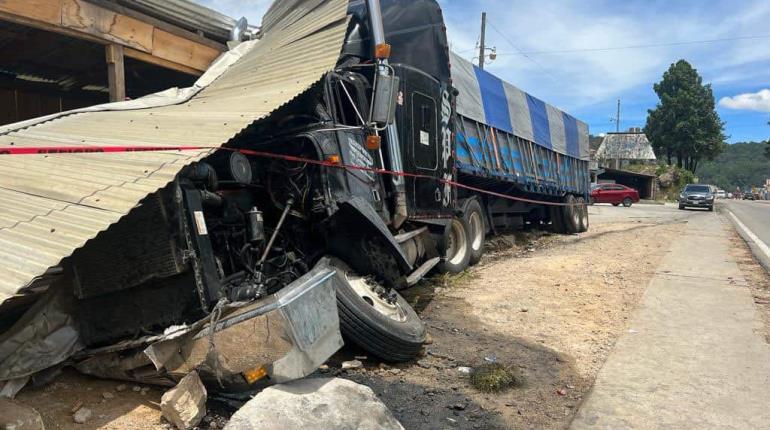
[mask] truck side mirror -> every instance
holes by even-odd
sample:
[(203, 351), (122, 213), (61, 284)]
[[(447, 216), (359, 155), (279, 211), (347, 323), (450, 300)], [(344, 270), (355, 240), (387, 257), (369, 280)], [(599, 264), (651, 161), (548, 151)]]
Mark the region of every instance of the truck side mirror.
[(375, 123), (380, 126), (388, 125), (393, 123), (395, 119), (395, 112), (398, 95), (399, 85), (399, 78), (395, 76), (378, 76), (376, 87), (374, 90), (374, 96), (370, 120), (370, 123)]

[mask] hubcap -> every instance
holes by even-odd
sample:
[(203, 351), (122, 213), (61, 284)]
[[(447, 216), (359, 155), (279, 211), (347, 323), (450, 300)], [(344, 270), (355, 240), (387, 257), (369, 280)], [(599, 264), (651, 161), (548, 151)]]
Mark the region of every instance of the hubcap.
[(464, 227), (460, 221), (456, 219), (453, 219), (451, 224), (447, 250), (447, 257), (450, 263), (456, 265), (461, 263), (465, 257), (465, 253), (467, 252), (467, 240)]
[(395, 294), (379, 285), (375, 282), (348, 271), (345, 274), (349, 284), (356, 293), (366, 302), (373, 307), (376, 311), (392, 320), (399, 322), (404, 322), (407, 318), (406, 313), (396, 298)]
[(483, 238), (482, 240), (483, 232), (483, 228), (481, 220), (479, 213), (474, 211), (469, 217), (469, 222), (471, 230), (472, 238), (471, 246), (474, 251), (480, 249), (483, 243)]

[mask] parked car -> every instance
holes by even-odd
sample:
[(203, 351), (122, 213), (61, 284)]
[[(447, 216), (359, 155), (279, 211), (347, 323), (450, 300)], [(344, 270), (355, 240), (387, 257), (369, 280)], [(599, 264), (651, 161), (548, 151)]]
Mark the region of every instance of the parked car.
[(639, 195), (637, 190), (620, 184), (597, 184), (592, 188), (590, 196), (590, 203), (609, 203), (616, 207), (621, 204), (625, 207), (629, 207), (634, 203), (640, 202)]
[(689, 207), (699, 207), (706, 208), (710, 211), (713, 211), (715, 196), (713, 187), (709, 185), (697, 184), (688, 184), (684, 189), (680, 195), (679, 202), (679, 209), (683, 210)]
[(718, 189), (716, 193), (716, 198), (719, 199), (724, 199), (728, 197), (726, 191), (721, 189)]
[(754, 194), (750, 192), (747, 192), (743, 194), (743, 200), (756, 200)]

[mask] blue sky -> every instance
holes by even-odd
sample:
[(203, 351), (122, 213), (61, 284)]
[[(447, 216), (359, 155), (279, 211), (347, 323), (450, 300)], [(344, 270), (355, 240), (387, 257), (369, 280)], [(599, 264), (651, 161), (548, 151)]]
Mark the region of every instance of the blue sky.
[[(693, 0), (566, 0), (547, 2), (540, 0), (439, 0), (443, 8), (452, 49), (471, 59), (478, 39), (481, 11), (488, 12), (487, 45), (497, 47), (498, 57), (487, 69), (517, 86), (569, 112), (589, 123), (593, 135), (615, 130), (615, 124), (609, 120), (615, 115), (617, 99), (622, 99), (621, 128), (643, 126), (649, 109), (655, 106), (658, 99), (651, 88), (671, 63), (683, 58), (690, 62), (713, 87), (730, 142), (770, 139), (770, 20), (770, 0), (713, 1)], [(271, 0), (196, 0), (233, 17), (246, 16), (252, 24), (258, 24)]]

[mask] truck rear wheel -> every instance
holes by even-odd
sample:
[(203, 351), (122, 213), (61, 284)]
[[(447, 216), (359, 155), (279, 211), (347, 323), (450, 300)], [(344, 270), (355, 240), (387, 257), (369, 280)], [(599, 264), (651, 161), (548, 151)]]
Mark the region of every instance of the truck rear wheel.
[(588, 231), (589, 227), (589, 223), (588, 208), (583, 197), (579, 197), (576, 199), (579, 205), (580, 215), (579, 232), (584, 232)]
[(344, 337), (373, 355), (390, 362), (402, 362), (411, 360), (419, 354), (426, 337), (426, 330), (420, 318), (405, 299), (396, 292), (381, 285), (369, 277), (358, 275), (342, 261), (333, 257), (325, 257), (329, 266), (337, 270), (340, 281), (336, 293), (340, 322), (340, 329)]
[(550, 205), (549, 210), (550, 218), (552, 226), (552, 232), (559, 234), (565, 234), (564, 213), (564, 206)]
[(572, 195), (567, 195), (563, 201), (568, 205), (563, 207), (565, 231), (569, 234), (579, 233), (580, 229), (581, 207), (578, 203), (577, 199)]
[(469, 200), (464, 209), (463, 216), (469, 227), (470, 245), (470, 254), (469, 265), (474, 265), (480, 261), (483, 255), (486, 230), (484, 213), (478, 200), (474, 198)]
[(438, 266), (438, 270), (443, 273), (460, 273), (467, 269), (471, 256), (471, 245), (470, 229), (467, 221), (463, 218), (453, 217), (445, 232), (440, 248), (442, 255), (442, 259)]

